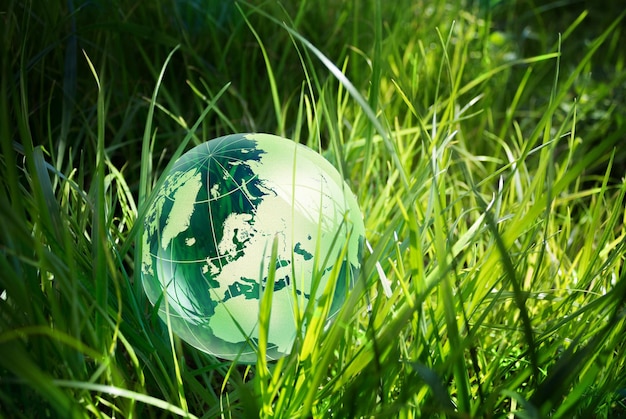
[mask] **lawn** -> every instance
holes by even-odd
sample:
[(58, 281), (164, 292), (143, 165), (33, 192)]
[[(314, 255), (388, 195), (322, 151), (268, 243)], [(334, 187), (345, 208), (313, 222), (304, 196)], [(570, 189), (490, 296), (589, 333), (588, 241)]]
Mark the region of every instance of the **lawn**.
[[(69, 0), (62, 2), (7, 0), (0, 7), (0, 400), (0, 417), (193, 418), (517, 417), (521, 418), (626, 417), (626, 241), (625, 212), (626, 178), (626, 16), (618, 1), (565, 1), (544, 4), (528, 0), (494, 1), (351, 0), (257, 1), (167, 0), (141, 1)], [(148, 202), (170, 162), (195, 145), (225, 134), (259, 132), (281, 135), (318, 151), (337, 168), (354, 193), (363, 213), (367, 243), (356, 284), (333, 322), (322, 328), (313, 306), (305, 315), (309, 325), (288, 357), (246, 365), (218, 359), (185, 343), (160, 319), (145, 295), (141, 281), (141, 241)]]

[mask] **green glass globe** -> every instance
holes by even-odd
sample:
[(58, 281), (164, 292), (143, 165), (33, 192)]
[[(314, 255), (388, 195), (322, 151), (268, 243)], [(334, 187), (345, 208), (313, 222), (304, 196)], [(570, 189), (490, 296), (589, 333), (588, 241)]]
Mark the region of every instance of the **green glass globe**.
[[(268, 336), (267, 359), (276, 359), (290, 353), (298, 331), (298, 321), (310, 300), (318, 302), (329, 280), (334, 280), (329, 319), (336, 315), (359, 272), (364, 234), (364, 224), (356, 199), (336, 169), (316, 151), (283, 138), (265, 134), (235, 134), (211, 140), (194, 148), (180, 157), (166, 176), (147, 212), (142, 243), (142, 281), (145, 292), (163, 320), (169, 320), (174, 333), (195, 347), (220, 358), (247, 363), (256, 362), (261, 298), (266, 287), (271, 264), (275, 269)], [(277, 258), (272, 259), (272, 245), (277, 240)]]

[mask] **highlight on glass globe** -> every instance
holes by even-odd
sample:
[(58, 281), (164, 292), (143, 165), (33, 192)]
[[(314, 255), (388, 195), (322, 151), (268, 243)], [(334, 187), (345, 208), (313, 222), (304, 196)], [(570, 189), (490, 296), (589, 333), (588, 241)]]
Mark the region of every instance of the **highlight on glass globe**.
[[(364, 238), (363, 219), (355, 197), (337, 170), (321, 155), (309, 148), (284, 138), (267, 134), (235, 134), (214, 139), (193, 148), (178, 159), (158, 190), (147, 212), (142, 242), (142, 281), (145, 292), (161, 318), (170, 323), (174, 333), (194, 347), (220, 358), (245, 363), (256, 362), (262, 297), (268, 286), (268, 274), (274, 271), (266, 353), (268, 361), (290, 354), (299, 330), (305, 329), (298, 319), (310, 302), (318, 304), (327, 285), (334, 289), (328, 319), (332, 320), (341, 307), (359, 272)], [(277, 244), (276, 257), (272, 257), (272, 248)]]

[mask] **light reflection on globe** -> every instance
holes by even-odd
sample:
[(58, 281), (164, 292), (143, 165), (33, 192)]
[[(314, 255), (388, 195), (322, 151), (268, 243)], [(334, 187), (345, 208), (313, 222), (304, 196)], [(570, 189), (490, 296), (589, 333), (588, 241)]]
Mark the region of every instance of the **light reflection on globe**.
[[(329, 320), (338, 312), (359, 271), (364, 232), (363, 220), (356, 199), (336, 169), (315, 151), (286, 139), (268, 134), (236, 134), (215, 139), (194, 148), (182, 156), (167, 175), (147, 212), (142, 245), (142, 282), (147, 295), (162, 319), (167, 320), (168, 313), (173, 332), (195, 347), (220, 358), (247, 363), (257, 360), (255, 347), (258, 342), (260, 297), (265, 288), (270, 264), (274, 262), (276, 268), (268, 336), (267, 359), (276, 359), (290, 353), (298, 330), (297, 312), (303, 313), (310, 300), (318, 302), (330, 279), (335, 280)], [(276, 237), (278, 245), (277, 259), (271, 259), (272, 243)], [(332, 271), (339, 262), (339, 275), (333, 276)]]

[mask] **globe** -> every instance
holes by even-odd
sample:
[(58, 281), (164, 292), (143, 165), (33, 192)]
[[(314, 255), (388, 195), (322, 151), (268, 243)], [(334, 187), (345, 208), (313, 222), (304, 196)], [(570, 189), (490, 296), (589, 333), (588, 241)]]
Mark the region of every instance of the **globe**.
[[(234, 134), (214, 139), (193, 148), (178, 159), (155, 192), (145, 216), (142, 244), (141, 278), (146, 295), (162, 319), (170, 325), (173, 332), (194, 347), (220, 358), (250, 364), (257, 360), (260, 325), (264, 292), (271, 286), (273, 291), (269, 308), (266, 355), (269, 361), (290, 354), (298, 333), (306, 331), (305, 310), (326, 304), (329, 323), (339, 311), (359, 272), (364, 238), (364, 223), (356, 199), (337, 170), (318, 153), (307, 147), (281, 137), (265, 134)], [(268, 278), (273, 276), (273, 284), (268, 284)]]

